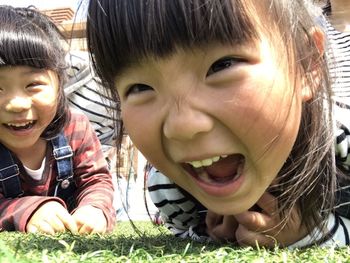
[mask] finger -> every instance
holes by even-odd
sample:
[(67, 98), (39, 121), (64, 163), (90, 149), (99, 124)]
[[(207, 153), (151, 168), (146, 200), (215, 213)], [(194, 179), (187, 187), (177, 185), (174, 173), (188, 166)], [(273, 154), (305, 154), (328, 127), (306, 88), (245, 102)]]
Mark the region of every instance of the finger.
[(28, 224), (26, 228), (27, 233), (37, 233), (38, 232), (38, 228), (34, 225), (32, 224)]
[(49, 223), (45, 221), (42, 221), (36, 225), (38, 230), (38, 232), (45, 233), (45, 234), (54, 235), (55, 233), (55, 232), (53, 228), (50, 224), (51, 223)]
[(256, 203), (263, 211), (269, 215), (275, 215), (278, 211), (278, 207), (277, 198), (275, 197), (271, 194), (267, 192), (265, 192)]
[(206, 215), (205, 221), (208, 229), (212, 229), (213, 228), (222, 222), (223, 218), (223, 216), (222, 216), (210, 211), (208, 211)]
[(66, 229), (70, 231), (71, 233), (76, 234), (78, 233), (78, 227), (76, 222), (72, 216), (67, 211), (63, 211), (65, 212), (59, 213), (58, 212), (57, 216), (61, 221)]
[(78, 231), (79, 231), (79, 234), (89, 234), (93, 231), (93, 227), (89, 226), (91, 225), (86, 224), (82, 224)]
[(55, 231), (56, 232), (65, 232), (66, 228), (62, 221), (57, 217), (52, 217), (51, 219), (50, 217), (50, 222), (48, 222), (52, 227)]
[(101, 233), (101, 234), (105, 233), (107, 229), (105, 228), (107, 227), (100, 225), (102, 226), (96, 227), (94, 227), (90, 233), (93, 234), (97, 233)]
[(265, 247), (272, 248), (276, 247), (278, 245), (277, 241), (274, 237), (256, 232), (251, 231), (246, 228), (243, 225), (239, 225), (236, 231), (236, 242), (241, 246), (253, 246), (251, 247), (261, 246)]
[(216, 239), (214, 240), (234, 241), (235, 241), (235, 233), (238, 226), (237, 220), (233, 217), (235, 216), (224, 216), (223, 219), (222, 223), (213, 228), (211, 232), (212, 238)]
[(242, 213), (234, 216), (238, 223), (243, 226), (247, 229), (251, 231), (257, 232), (260, 231), (266, 231), (270, 229), (274, 226), (274, 219), (269, 216), (265, 214), (257, 212), (251, 211), (247, 211)]

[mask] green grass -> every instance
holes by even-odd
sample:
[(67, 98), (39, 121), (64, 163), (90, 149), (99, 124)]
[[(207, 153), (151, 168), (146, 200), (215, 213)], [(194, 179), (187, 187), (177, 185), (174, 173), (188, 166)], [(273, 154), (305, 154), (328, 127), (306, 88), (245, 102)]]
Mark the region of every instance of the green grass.
[(199, 262), (301, 262), (350, 262), (350, 247), (340, 249), (330, 248), (314, 248), (303, 250), (276, 249), (272, 250), (245, 248), (239, 248), (209, 244), (201, 244), (173, 237), (164, 227), (156, 227), (148, 222), (135, 222), (142, 235), (138, 235), (128, 222), (119, 223), (114, 233), (107, 235), (74, 236), (69, 234), (62, 234), (53, 236), (28, 234), (13, 232), (0, 232), (0, 262), (5, 263), (60, 262), (58, 263), (93, 262), (99, 263), (110, 262)]

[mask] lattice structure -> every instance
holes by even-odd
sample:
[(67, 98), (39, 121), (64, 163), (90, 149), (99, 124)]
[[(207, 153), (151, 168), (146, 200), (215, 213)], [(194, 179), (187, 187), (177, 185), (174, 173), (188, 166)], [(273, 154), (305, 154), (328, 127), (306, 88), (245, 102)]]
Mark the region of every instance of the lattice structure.
[(65, 21), (67, 21), (72, 20), (74, 16), (74, 12), (71, 8), (67, 7), (65, 8), (59, 8), (47, 10), (41, 10), (41, 12), (48, 16), (57, 24), (59, 24)]

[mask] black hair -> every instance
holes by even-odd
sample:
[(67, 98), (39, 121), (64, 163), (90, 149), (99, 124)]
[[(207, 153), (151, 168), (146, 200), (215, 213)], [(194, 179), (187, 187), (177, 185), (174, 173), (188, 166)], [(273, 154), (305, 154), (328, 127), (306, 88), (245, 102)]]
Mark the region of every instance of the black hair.
[(5, 5), (0, 7), (0, 67), (15, 66), (28, 66), (43, 69), (47, 69), (56, 72), (59, 80), (59, 92), (57, 110), (56, 114), (53, 120), (40, 136), (44, 138), (50, 138), (56, 135), (64, 126), (67, 118), (66, 105), (66, 99), (63, 90), (63, 86), (66, 79), (65, 74), (66, 66), (65, 57), (66, 53), (63, 47), (64, 38), (55, 24), (51, 21), (49, 17), (32, 8), (17, 8)]
[[(90, 36), (103, 28), (103, 32), (99, 32), (99, 38), (88, 37), (88, 46), (94, 51), (96, 63), (103, 68), (103, 78), (109, 82), (113, 82), (117, 73), (127, 65), (135, 60), (151, 55), (162, 57), (172, 52), (176, 46), (185, 47), (198, 45), (210, 42), (214, 39), (223, 43), (242, 43), (255, 34), (255, 29), (246, 15), (241, 10), (243, 6), (242, 1), (238, 0), (235, 6), (231, 6), (231, 1), (208, 1), (208, 4), (204, 4), (200, 1), (140, 1), (136, 0), (124, 1), (91, 1), (88, 13), (87, 35)], [(227, 18), (233, 20), (231, 23), (226, 23)], [(115, 49), (119, 52), (107, 52)], [(220, 15), (215, 14), (220, 11)]]

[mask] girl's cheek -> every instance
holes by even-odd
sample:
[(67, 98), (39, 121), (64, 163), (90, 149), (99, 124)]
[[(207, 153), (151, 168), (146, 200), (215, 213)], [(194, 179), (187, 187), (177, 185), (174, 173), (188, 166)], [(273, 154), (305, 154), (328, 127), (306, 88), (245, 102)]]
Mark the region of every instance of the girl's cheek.
[(142, 131), (144, 131), (144, 123), (142, 120), (144, 119), (141, 112), (137, 111), (131, 109), (126, 107), (122, 107), (121, 110), (121, 117), (123, 121), (124, 126), (128, 134), (136, 139), (138, 138), (140, 133), (142, 134)]
[(49, 91), (50, 90), (43, 92), (37, 94), (33, 96), (33, 101), (34, 101), (41, 104), (42, 105), (56, 105), (58, 100), (58, 95), (56, 91), (51, 90)]

